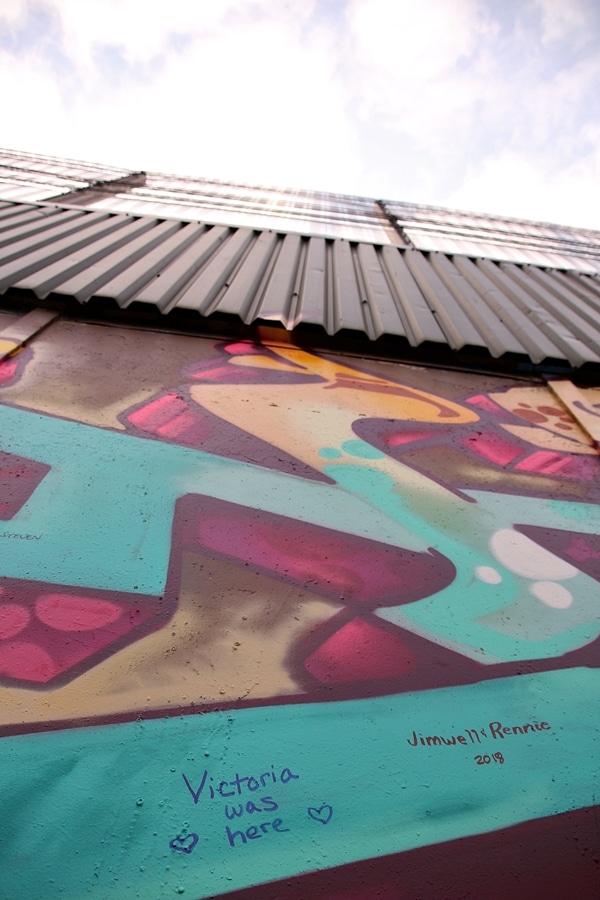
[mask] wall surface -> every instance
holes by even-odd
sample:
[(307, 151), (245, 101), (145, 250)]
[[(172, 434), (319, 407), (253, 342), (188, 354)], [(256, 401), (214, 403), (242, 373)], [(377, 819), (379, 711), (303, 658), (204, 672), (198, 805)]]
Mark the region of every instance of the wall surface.
[[(234, 896), (238, 898), (475, 898), (597, 896), (600, 883), (600, 592), (600, 461), (591, 441), (543, 384), (308, 353), (291, 345), (219, 344), (196, 338), (57, 321), (20, 354), (0, 364), (0, 892), (1, 900)], [(600, 415), (590, 392), (587, 412)]]

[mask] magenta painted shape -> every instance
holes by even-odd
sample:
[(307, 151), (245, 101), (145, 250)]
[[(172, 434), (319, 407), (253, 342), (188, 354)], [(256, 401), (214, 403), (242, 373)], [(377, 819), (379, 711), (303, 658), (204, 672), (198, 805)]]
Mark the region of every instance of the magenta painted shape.
[(451, 561), (433, 549), (425, 552), (419, 552), (340, 532), (317, 525), (212, 498), (189, 495), (178, 502), (177, 521), (182, 523), (187, 548), (229, 559), (243, 565), (249, 565), (255, 571), (276, 577), (338, 602), (362, 604), (368, 607), (393, 606), (411, 602), (440, 591), (454, 580), (455, 569)]
[(40, 462), (2, 451), (0, 451), (0, 520), (8, 520), (15, 516), (50, 470), (50, 466)]
[(415, 663), (415, 653), (410, 651), (399, 637), (358, 618), (351, 620), (336, 631), (309, 655), (305, 662), (306, 671), (321, 684), (351, 683), (357, 681), (406, 676)]
[(75, 588), (2, 578), (0, 582), (0, 680), (31, 687), (50, 686), (68, 681), (125, 645), (162, 625), (168, 616), (167, 604), (162, 604), (159, 598)]
[(484, 432), (465, 436), (461, 440), (462, 446), (486, 460), (500, 466), (506, 466), (523, 454), (523, 447), (492, 432)]

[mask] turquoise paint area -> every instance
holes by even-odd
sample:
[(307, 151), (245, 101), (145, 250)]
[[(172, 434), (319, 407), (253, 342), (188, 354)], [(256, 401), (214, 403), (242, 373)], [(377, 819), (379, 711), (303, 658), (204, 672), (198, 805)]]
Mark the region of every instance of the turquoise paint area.
[(342, 445), (342, 449), (348, 454), (362, 459), (379, 459), (384, 458), (384, 454), (379, 450), (370, 444), (364, 441), (356, 439), (352, 439), (344, 442)]
[[(419, 489), (411, 492), (409, 480), (400, 490), (388, 475), (364, 465), (347, 465), (332, 463), (324, 471), (339, 484), (396, 520), (430, 546), (451, 559), (456, 568), (456, 578), (445, 590), (416, 602), (380, 610), (381, 617), (463, 654), (487, 663), (537, 658), (552, 658), (591, 642), (600, 634), (600, 610), (597, 581), (582, 573), (564, 583), (575, 596), (574, 608), (566, 611), (549, 609), (531, 596), (530, 587), (533, 581), (513, 574), (497, 561), (489, 547), (492, 536), (499, 529), (512, 528), (515, 523), (544, 524), (549, 527), (570, 529), (577, 512), (586, 522), (585, 531), (600, 531), (600, 507), (589, 504), (553, 501), (480, 491), (467, 494), (472, 502), (458, 498), (440, 486), (432, 485), (429, 492)], [(483, 584), (475, 575), (477, 567), (492, 567), (502, 576), (501, 583)], [(506, 627), (496, 628), (489, 625), (496, 613), (501, 620), (503, 612), (507, 621)]]
[(325, 459), (336, 459), (342, 457), (342, 452), (334, 447), (323, 447), (318, 452), (319, 456)]
[(509, 520), (514, 523), (522, 523), (541, 524), (547, 527), (596, 533), (600, 530), (600, 505), (582, 502), (542, 499), (484, 491), (467, 491), (466, 495), (473, 499), (479, 508), (489, 517), (501, 517), (505, 521)]
[(337, 488), (185, 448), (6, 406), (0, 406), (0, 449), (51, 465), (51, 470), (16, 516), (10, 520), (9, 531), (42, 535), (37, 541), (12, 541), (0, 538), (0, 575), (104, 589), (160, 594), (164, 588), (169, 557), (174, 503), (179, 496), (195, 492), (228, 500), (417, 550), (425, 549), (422, 540), (366, 503)]
[[(0, 896), (77, 900), (90, 896), (163, 900), (183, 888), (187, 897), (208, 897), (253, 884), (485, 832), (593, 804), (598, 796), (600, 748), (595, 731), (600, 715), (600, 672), (583, 668), (491, 681), (469, 686), (366, 700), (259, 708), (9, 737), (0, 741), (0, 858), (12, 861), (0, 869)], [(229, 820), (225, 810), (250, 802), (260, 809)], [(427, 736), (461, 737), (465, 743), (422, 745)], [(527, 723), (537, 723), (540, 730), (500, 734)]]

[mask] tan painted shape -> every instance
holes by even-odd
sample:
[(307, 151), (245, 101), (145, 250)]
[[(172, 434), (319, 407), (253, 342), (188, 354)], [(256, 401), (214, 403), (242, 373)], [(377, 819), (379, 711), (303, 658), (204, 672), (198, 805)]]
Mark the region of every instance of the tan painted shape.
[(116, 416), (133, 406), (147, 401), (164, 389), (179, 385), (182, 379), (181, 369), (207, 358), (214, 359), (214, 343), (191, 336), (117, 328), (58, 320), (36, 337), (32, 344), (33, 355), (17, 382), (0, 387), (2, 401), (87, 424), (123, 430)]
[[(337, 406), (356, 410), (358, 414), (376, 417), (391, 417), (414, 421), (463, 423), (477, 421), (479, 417), (474, 411), (424, 391), (368, 373), (333, 360), (329, 360), (301, 350), (281, 348), (276, 352), (280, 358), (287, 361), (289, 370), (318, 376), (324, 380), (321, 384), (311, 386), (317, 390), (317, 395), (325, 390), (339, 394)], [(230, 361), (237, 365), (251, 368), (266, 365), (272, 368), (274, 361), (258, 354), (245, 357), (235, 357)], [(299, 386), (291, 384), (291, 388)]]
[[(382, 378), (366, 375), (355, 369), (299, 351), (279, 350), (280, 354), (297, 365), (302, 365), (309, 374), (316, 374), (328, 380), (317, 383), (258, 384), (248, 383), (231, 385), (203, 382), (191, 387), (191, 397), (202, 407), (242, 429), (282, 449), (317, 469), (322, 469), (326, 462), (318, 453), (324, 447), (338, 447), (355, 436), (351, 425), (360, 417), (390, 418), (410, 421), (460, 424), (479, 420), (476, 413), (450, 401)], [(244, 357), (251, 364), (255, 357)]]
[(21, 349), (20, 345), (13, 340), (8, 339), (4, 338), (0, 338), (0, 359), (5, 357), (14, 355), (17, 351)]
[(589, 437), (547, 387), (543, 386), (514, 387), (504, 392), (492, 392), (488, 395), (500, 406), (523, 419), (528, 424), (521, 426), (502, 424), (503, 429), (527, 441), (536, 447), (563, 452), (590, 454), (595, 452)]
[(184, 556), (179, 609), (165, 627), (124, 649), (62, 688), (38, 690), (0, 687), (0, 724), (30, 723), (105, 715), (251, 698), (265, 698), (300, 692), (300, 688), (288, 670), (287, 659), (297, 639), (308, 630), (331, 617), (340, 607), (283, 582), (253, 573), (246, 568), (186, 552)]
[(432, 451), (415, 451), (403, 459), (410, 464), (419, 465), (422, 471), (434, 479), (439, 479), (442, 473), (447, 482), (460, 489), (478, 489), (490, 492), (515, 493), (539, 493), (544, 491), (554, 494), (561, 499), (585, 499), (588, 488), (588, 484), (565, 479), (558, 482), (555, 478), (525, 472), (492, 467), (485, 461), (465, 456), (464, 451), (447, 444), (436, 449), (439, 455), (440, 462), (432, 456)]
[(566, 380), (548, 382), (548, 386), (564, 405), (593, 441), (600, 445), (600, 388), (578, 388), (571, 382)]
[(522, 426), (502, 424), (502, 428), (508, 432), (538, 448), (559, 452), (594, 455), (597, 451), (587, 442), (583, 442), (580, 438), (580, 428), (577, 429), (577, 438), (572, 439), (535, 426)]
[(117, 418), (124, 410), (148, 400), (154, 395), (155, 391), (146, 391), (136, 394), (128, 395), (117, 402), (109, 405), (95, 406), (79, 399), (76, 391), (72, 390), (69, 385), (57, 386), (55, 391), (47, 393), (35, 401), (35, 411), (72, 420), (83, 424), (123, 431), (126, 429)]

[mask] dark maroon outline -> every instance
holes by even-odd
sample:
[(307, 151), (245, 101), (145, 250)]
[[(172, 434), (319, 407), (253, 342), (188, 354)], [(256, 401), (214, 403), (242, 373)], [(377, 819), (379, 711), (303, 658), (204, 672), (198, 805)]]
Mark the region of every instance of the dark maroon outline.
[[(584, 502), (597, 502), (600, 497), (600, 489), (591, 481), (584, 481), (558, 474), (516, 469), (516, 465), (537, 451), (543, 452), (544, 448), (538, 447), (514, 435), (510, 436), (515, 445), (520, 447), (520, 454), (507, 466), (494, 463), (478, 454), (462, 441), (485, 430), (497, 434), (501, 432), (501, 424), (523, 425), (523, 420), (506, 412), (501, 423), (487, 411), (477, 410), (481, 418), (479, 422), (450, 425), (439, 423), (418, 423), (402, 420), (367, 418), (355, 420), (352, 426), (355, 435), (389, 457), (403, 463), (466, 502), (476, 503), (465, 491), (480, 491), (485, 489), (479, 481), (463, 480), (460, 487), (443, 477), (443, 472), (434, 474), (428, 467), (419, 465), (417, 461), (405, 459), (408, 453), (440, 447), (450, 443), (461, 453), (476, 463), (479, 467), (502, 473), (505, 480), (500, 489), (504, 494), (553, 500), (557, 498), (557, 490), (537, 485), (529, 487), (517, 483), (519, 479), (531, 478), (539, 480), (547, 479), (570, 489), (571, 493), (563, 498), (568, 500), (579, 499), (573, 496), (575, 488), (580, 487), (590, 498)], [(429, 436), (393, 448), (373, 435), (379, 421), (383, 430), (414, 431), (429, 432)], [(569, 454), (564, 451), (548, 451), (564, 456), (570, 456), (575, 460), (582, 459), (595, 460), (591, 454)]]
[(224, 900), (568, 900), (596, 900), (600, 895), (600, 806), (589, 806), (584, 808), (530, 820), (513, 826), (380, 857), (374, 857), (327, 869), (314, 870), (294, 876), (212, 896)]

